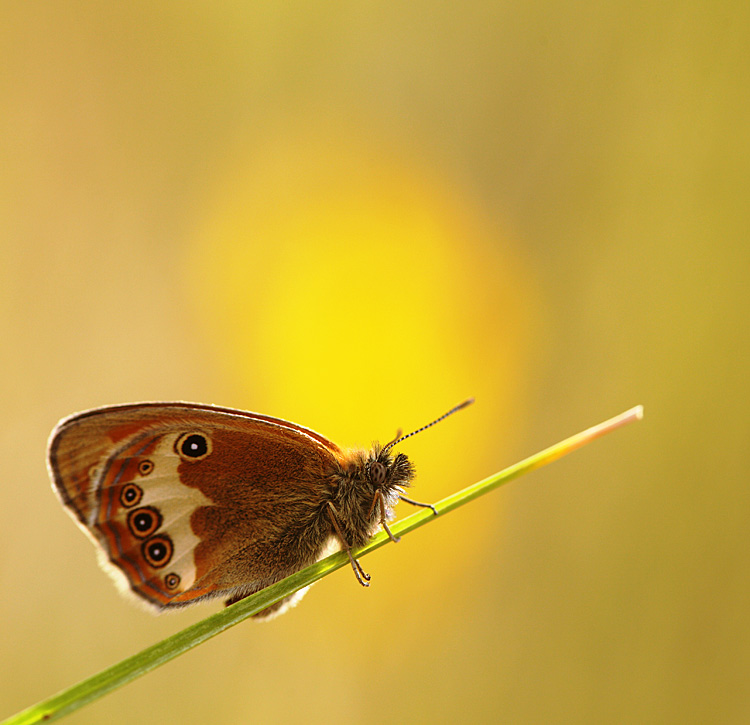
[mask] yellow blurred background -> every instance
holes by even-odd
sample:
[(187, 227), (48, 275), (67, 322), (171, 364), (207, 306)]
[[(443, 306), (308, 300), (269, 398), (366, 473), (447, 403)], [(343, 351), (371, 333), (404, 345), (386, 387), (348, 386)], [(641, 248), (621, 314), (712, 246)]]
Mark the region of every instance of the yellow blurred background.
[(434, 501), (568, 435), (641, 402), (647, 418), (364, 558), (374, 584), (364, 591), (344, 569), (315, 586), (298, 608), (270, 623), (247, 622), (71, 717), (73, 723), (325, 722), (742, 723), (750, 722), (750, 565), (748, 557), (748, 314), (750, 138), (748, 2), (584, 3), (47, 3), (4, 3), (0, 43), (0, 319), (2, 388), (0, 526), (0, 718), (59, 690), (218, 610), (219, 602), (155, 618), (124, 601), (95, 563), (94, 552), (51, 493), (45, 466), (46, 437), (59, 418), (87, 407), (140, 400), (194, 400), (253, 410), (310, 426), (342, 445), (365, 445), (420, 426), (470, 395), (477, 404), (400, 447), (417, 465), (416, 498)]

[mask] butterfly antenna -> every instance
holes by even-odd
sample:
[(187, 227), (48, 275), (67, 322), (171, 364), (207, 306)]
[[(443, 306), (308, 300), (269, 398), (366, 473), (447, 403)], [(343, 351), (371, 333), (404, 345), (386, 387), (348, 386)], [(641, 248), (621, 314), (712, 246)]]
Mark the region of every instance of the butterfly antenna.
[(429, 428), (442, 421), (456, 412), (468, 406), (474, 402), (474, 398), (471, 398), (464, 401), (430, 423), (420, 428), (405, 435), (401, 436), (400, 431), (395, 439), (390, 442), (382, 449), (382, 453), (386, 453), (397, 444)]

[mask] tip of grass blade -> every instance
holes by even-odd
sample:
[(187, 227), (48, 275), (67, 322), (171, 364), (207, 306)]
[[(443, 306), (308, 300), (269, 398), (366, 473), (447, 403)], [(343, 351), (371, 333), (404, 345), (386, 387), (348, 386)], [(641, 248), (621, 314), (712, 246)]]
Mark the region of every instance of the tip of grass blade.
[(643, 405), (637, 405), (617, 417), (623, 418), (623, 423), (628, 422), (632, 420), (641, 420), (644, 414), (644, 410)]
[(638, 405), (626, 411), (585, 431), (582, 435), (589, 433), (597, 435), (609, 432), (628, 423), (643, 419), (643, 405)]
[(643, 416), (643, 405), (638, 405), (616, 416), (594, 426), (580, 433), (568, 440), (572, 450), (631, 422), (641, 420)]
[(552, 462), (600, 437), (605, 435), (629, 423), (642, 419), (643, 415), (643, 405), (638, 405), (618, 415), (570, 437), (519, 463), (516, 467), (532, 470)]

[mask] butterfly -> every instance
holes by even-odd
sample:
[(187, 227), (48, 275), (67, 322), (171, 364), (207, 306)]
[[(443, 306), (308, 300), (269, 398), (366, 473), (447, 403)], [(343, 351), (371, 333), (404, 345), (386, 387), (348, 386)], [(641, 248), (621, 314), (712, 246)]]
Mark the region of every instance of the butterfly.
[[(96, 408), (63, 419), (52, 432), (48, 450), (48, 464), (53, 487), (64, 506), (97, 547), (101, 566), (112, 575), (121, 590), (159, 611), (190, 605), (209, 598), (223, 597), (228, 605), (272, 584), (339, 549), (346, 551), (358, 583), (368, 587), (370, 578), (352, 554), (382, 526), (392, 540), (397, 541), (387, 524), (399, 499), (437, 512), (434, 507), (403, 496), (414, 477), (414, 467), (404, 453), (393, 454), (393, 447), (473, 402), (467, 400), (426, 426), (402, 436), (400, 431), (386, 446), (375, 442), (370, 450), (344, 449), (310, 429), (281, 419), (244, 411), (185, 402), (151, 402)], [(266, 617), (280, 613), (300, 599), (304, 590), (277, 603), (255, 616)]]

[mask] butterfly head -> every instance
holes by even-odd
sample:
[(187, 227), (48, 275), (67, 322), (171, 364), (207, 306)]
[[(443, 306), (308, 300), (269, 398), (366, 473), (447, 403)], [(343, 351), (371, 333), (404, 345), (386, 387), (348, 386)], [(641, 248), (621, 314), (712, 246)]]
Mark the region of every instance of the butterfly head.
[(349, 541), (354, 545), (361, 545), (373, 534), (379, 524), (383, 524), (392, 517), (392, 508), (405, 489), (409, 486), (415, 475), (414, 467), (404, 453), (391, 453), (395, 446), (407, 439), (429, 428), (472, 403), (474, 399), (468, 399), (430, 423), (405, 435), (399, 430), (393, 440), (384, 445), (375, 442), (369, 453), (362, 451), (351, 451), (345, 454), (345, 460), (334, 480), (336, 490), (332, 505), (343, 513), (342, 518), (351, 534)]
[(409, 486), (414, 476), (414, 467), (405, 454), (399, 453), (394, 456), (389, 451), (387, 446), (382, 447), (376, 443), (369, 455), (365, 466), (366, 474), (373, 492), (377, 494), (382, 493), (387, 499), (394, 498), (405, 488)]

